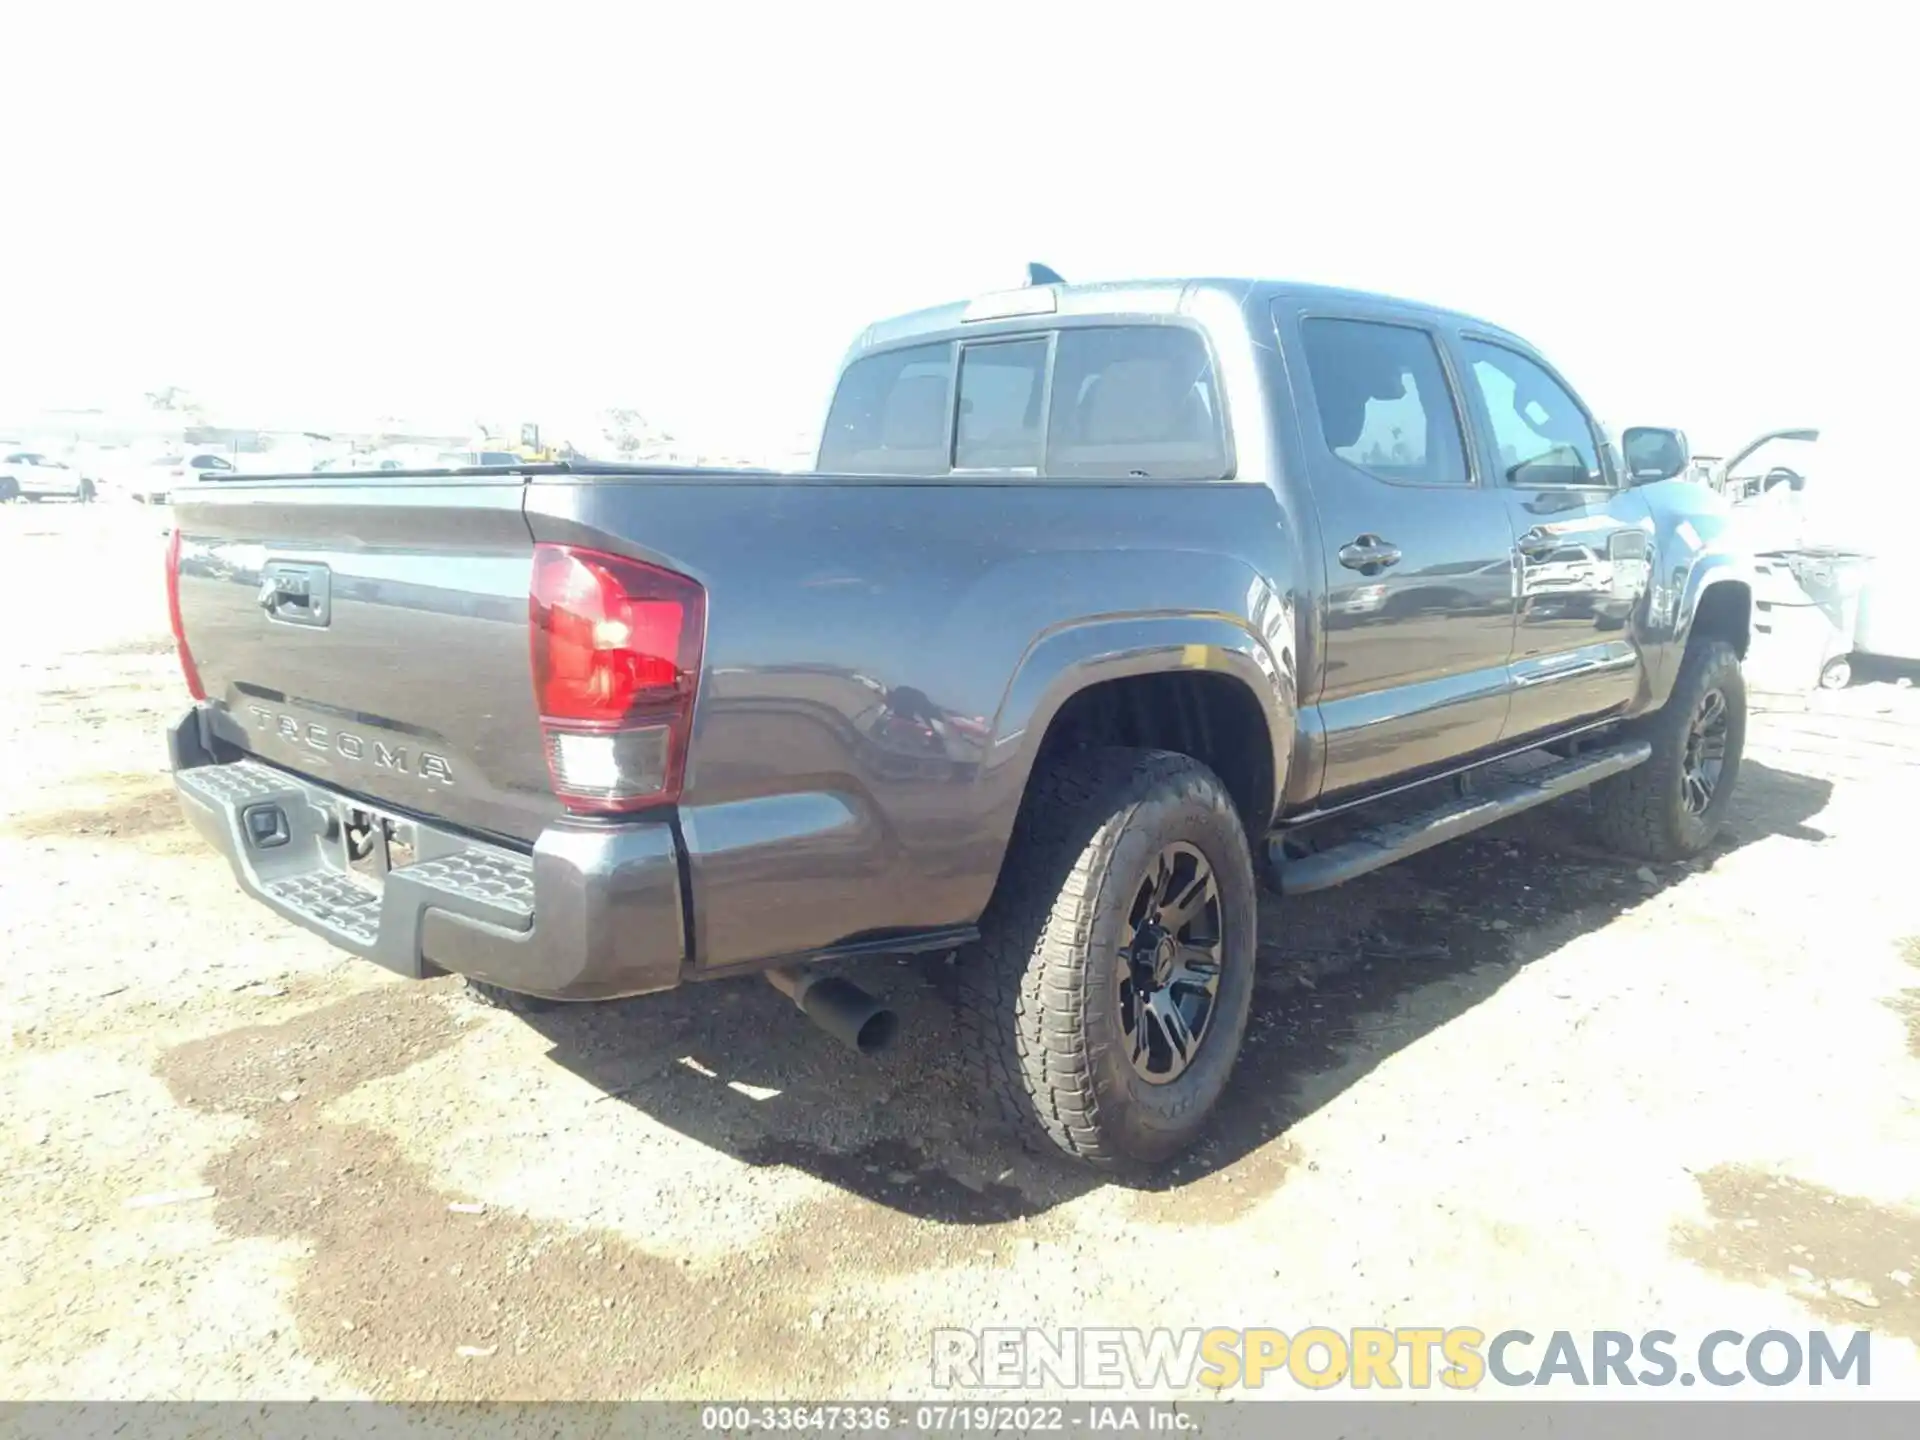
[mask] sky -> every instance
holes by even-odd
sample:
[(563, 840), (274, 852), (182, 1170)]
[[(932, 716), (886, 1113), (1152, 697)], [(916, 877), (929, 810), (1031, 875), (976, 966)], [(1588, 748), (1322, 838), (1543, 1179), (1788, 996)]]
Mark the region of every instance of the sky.
[(1858, 443), (1912, 447), (1915, 92), (1891, 6), (1473, 5), (943, 4), (671, 5), (91, 6), (73, 3), (8, 7), (0, 47), (10, 58), (0, 178), (0, 398), (19, 405), (120, 405), (177, 384), (229, 423), (281, 424), (366, 413), (544, 422), (620, 404), (713, 447), (764, 448), (817, 426), (840, 354), (869, 319), (1015, 284), (1033, 259), (1076, 279), (1251, 274), (1381, 290), (1479, 313), (1532, 339), (1611, 424), (1676, 424), (1714, 451), (1774, 425), (1838, 425)]

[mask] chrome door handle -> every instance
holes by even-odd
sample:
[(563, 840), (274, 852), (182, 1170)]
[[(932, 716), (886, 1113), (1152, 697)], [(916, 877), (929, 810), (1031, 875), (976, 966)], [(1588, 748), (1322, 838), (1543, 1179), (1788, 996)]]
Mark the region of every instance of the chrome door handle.
[(269, 562), (263, 566), (256, 602), (269, 620), (325, 628), (330, 622), (330, 572), (325, 565), (294, 564), (285, 562)]
[(1347, 568), (1369, 573), (1395, 565), (1402, 559), (1402, 553), (1399, 548), (1375, 535), (1367, 534), (1359, 537), (1341, 548), (1338, 554), (1339, 562)]

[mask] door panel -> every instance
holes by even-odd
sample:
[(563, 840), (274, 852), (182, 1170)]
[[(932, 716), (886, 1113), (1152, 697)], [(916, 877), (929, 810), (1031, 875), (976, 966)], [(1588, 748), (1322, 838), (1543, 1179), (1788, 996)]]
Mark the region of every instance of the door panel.
[(1632, 490), (1611, 492), (1510, 492), (1520, 577), (1519, 613), (1512, 664), (1515, 690), (1505, 736), (1512, 738), (1600, 716), (1633, 700), (1640, 682), (1640, 654), (1633, 641), (1632, 612), (1645, 592), (1650, 573), (1650, 513), (1642, 495)]
[(1643, 674), (1630, 616), (1648, 587), (1652, 521), (1642, 494), (1620, 487), (1591, 419), (1569, 387), (1536, 359), (1508, 345), (1468, 336), (1458, 340), (1472, 409), (1495, 472), (1490, 481), (1506, 498), (1513, 532), (1518, 608), (1512, 663), (1513, 699), (1503, 738), (1512, 740), (1602, 717), (1634, 700)]
[(1299, 406), (1310, 485), (1320, 522), (1326, 579), (1318, 707), (1327, 740), (1323, 795), (1353, 790), (1494, 745), (1505, 727), (1515, 607), (1513, 541), (1505, 496), (1478, 486), (1438, 347), (1428, 331), (1393, 317), (1319, 315), (1299, 319), (1294, 353), (1306, 357), (1292, 383), (1311, 397)]

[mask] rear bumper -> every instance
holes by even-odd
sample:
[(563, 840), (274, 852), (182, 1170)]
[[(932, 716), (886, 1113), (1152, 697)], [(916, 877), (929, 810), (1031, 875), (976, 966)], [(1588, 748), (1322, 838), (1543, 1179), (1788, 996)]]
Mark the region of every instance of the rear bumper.
[(347, 794), (251, 759), (222, 764), (209, 751), (197, 708), (170, 728), (168, 737), (177, 793), (189, 822), (228, 859), (243, 890), (275, 912), (352, 952), (412, 978), (454, 972), (532, 995), (565, 1000), (612, 999), (671, 988), (679, 982), (686, 951), (679, 848), (672, 825), (662, 822), (612, 824), (559, 822), (544, 830), (529, 855), (423, 821), (404, 823), (413, 855), (381, 876), (362, 874), (349, 867), (343, 835), (347, 816), (360, 802)]

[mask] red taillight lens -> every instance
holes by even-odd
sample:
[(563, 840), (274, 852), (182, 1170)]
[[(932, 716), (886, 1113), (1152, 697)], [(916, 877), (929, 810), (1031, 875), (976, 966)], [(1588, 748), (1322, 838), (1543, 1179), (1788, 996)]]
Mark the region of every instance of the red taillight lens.
[(171, 532), (168, 549), (166, 575), (168, 609), (171, 628), (184, 679), (191, 696), (197, 701), (206, 700), (206, 694), (185, 636), (179, 599), (179, 576), (182, 539), (180, 529), (176, 526)]
[(533, 683), (555, 792), (571, 809), (618, 812), (677, 801), (682, 783), (704, 638), (705, 594), (700, 584), (682, 575), (624, 557), (560, 545), (536, 545), (529, 608)]

